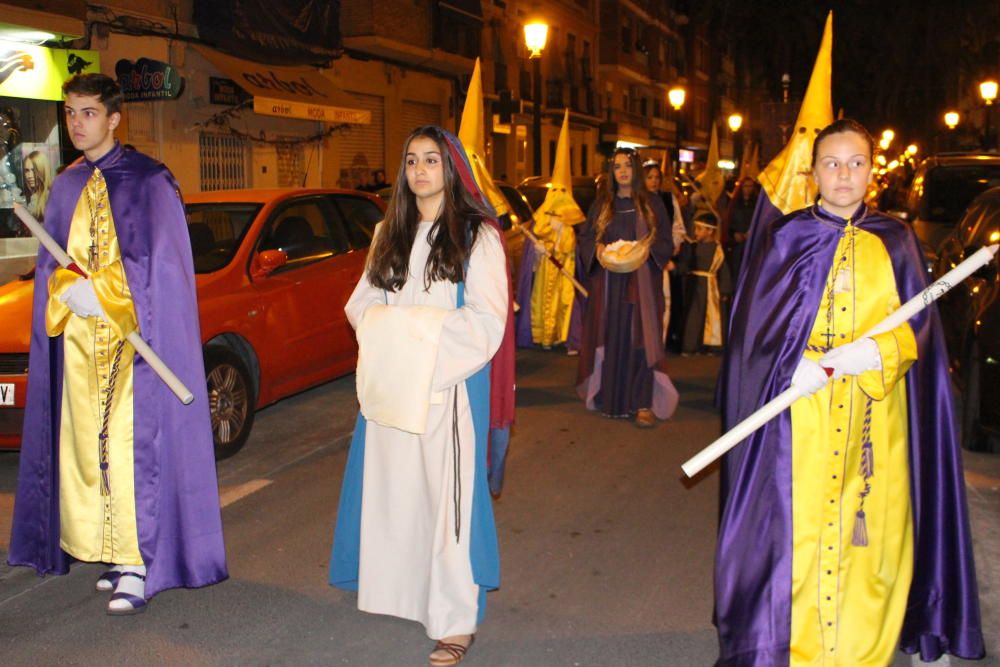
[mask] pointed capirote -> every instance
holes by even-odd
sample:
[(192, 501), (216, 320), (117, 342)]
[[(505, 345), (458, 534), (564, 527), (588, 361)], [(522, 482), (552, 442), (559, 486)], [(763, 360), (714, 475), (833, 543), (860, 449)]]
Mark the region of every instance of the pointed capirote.
[(790, 137), (785, 147), (768, 165), (761, 174), (759, 180), (771, 203), (784, 214), (809, 206), (815, 201), (816, 187), (811, 176), (811, 158), (813, 141), (817, 134), (833, 121), (831, 90), (832, 68), (833, 11), (827, 17), (819, 50), (805, 95)]
[(507, 201), (493, 180), (485, 163), (485, 144), (483, 90), (479, 57), (477, 58), (469, 85), (459, 130), (458, 136), (468, 156), (476, 182), (496, 211), (498, 216), (510, 211)]
[(557, 145), (554, 168), (548, 191), (545, 199), (534, 215), (536, 222), (544, 221), (545, 216), (557, 216), (563, 224), (576, 225), (585, 220), (586, 216), (574, 199), (572, 192), (572, 174), (569, 127), (569, 113), (567, 108), (564, 113), (564, 118)]
[(695, 178), (699, 184), (706, 203), (706, 209), (712, 210), (725, 188), (725, 178), (718, 164), (719, 160), (719, 154), (717, 130), (713, 122), (709, 148), (704, 171)]

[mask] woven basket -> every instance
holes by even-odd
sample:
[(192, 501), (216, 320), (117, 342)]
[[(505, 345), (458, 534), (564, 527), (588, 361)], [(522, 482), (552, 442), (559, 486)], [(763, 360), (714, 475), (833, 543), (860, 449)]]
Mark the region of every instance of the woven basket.
[(617, 273), (630, 273), (636, 270), (648, 259), (649, 251), (653, 238), (653, 234), (647, 234), (643, 239), (632, 241), (619, 240), (604, 247), (603, 252), (598, 252), (598, 260), (603, 267), (609, 271)]

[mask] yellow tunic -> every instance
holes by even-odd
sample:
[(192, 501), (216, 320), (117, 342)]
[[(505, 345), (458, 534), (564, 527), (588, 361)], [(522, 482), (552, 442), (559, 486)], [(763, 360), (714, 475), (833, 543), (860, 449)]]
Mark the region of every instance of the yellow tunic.
[[(535, 273), (531, 297), (531, 316), (532, 338), (535, 343), (545, 347), (565, 342), (568, 336), (575, 291), (573, 284), (567, 276), (563, 274), (553, 262), (545, 257), (541, 257)], [(575, 272), (575, 234), (571, 225), (563, 224), (558, 232), (547, 220), (540, 222), (536, 220), (533, 232), (571, 276)]]
[[(59, 451), (61, 548), (78, 560), (129, 565), (143, 565), (138, 545), (133, 476), (133, 348), (123, 340), (138, 324), (123, 266), (103, 175), (96, 168), (74, 210), (66, 251), (79, 266), (86, 268), (108, 321), (96, 317), (78, 318), (58, 297), (79, 277), (75, 273), (59, 268), (50, 276), (46, 323), (48, 336), (63, 335), (64, 363)], [(100, 435), (105, 414), (109, 423), (107, 443), (102, 447)]]
[[(875, 336), (882, 358), (882, 369), (836, 380), (814, 395), (796, 402), (791, 409), (793, 484), (793, 538), (791, 664), (854, 667), (889, 665), (893, 657), (902, 625), (913, 568), (913, 534), (909, 484), (905, 374), (916, 357), (916, 342), (910, 325), (905, 324), (892, 331)], [(808, 357), (818, 359), (826, 347), (849, 344), (901, 305), (889, 256), (879, 237), (864, 231), (862, 227), (849, 226), (839, 244), (809, 341)], [(861, 465), (866, 419), (869, 404), (873, 473), (866, 481)], [(857, 546), (853, 539), (866, 482), (870, 489), (863, 501), (868, 546)]]

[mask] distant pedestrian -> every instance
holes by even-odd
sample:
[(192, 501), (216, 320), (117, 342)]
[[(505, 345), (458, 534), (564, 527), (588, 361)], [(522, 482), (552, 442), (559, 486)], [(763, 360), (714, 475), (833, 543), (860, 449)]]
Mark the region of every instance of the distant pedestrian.
[(373, 173), (373, 183), (371, 187), (371, 192), (377, 192), (391, 187), (391, 184), (387, 182), (385, 169), (375, 169)]
[(748, 236), (760, 189), (756, 181), (748, 177), (744, 177), (741, 181), (724, 214), (720, 238), (727, 253), (727, 261), (734, 279), (738, 278), (743, 252), (743, 248)]
[(499, 586), (499, 553), (487, 479), (487, 440), (491, 422), (491, 371), (495, 380), (498, 364), (507, 377), (492, 386), (513, 393), (512, 341), (510, 283), (502, 235), (474, 179), (463, 148), (457, 138), (434, 125), (417, 128), (406, 141), (394, 195), (375, 235), (366, 270), (344, 310), (357, 333), (360, 348), (357, 379), (360, 408), (342, 488), (330, 569), (330, 584), (358, 592), (358, 609), (418, 621), (437, 642), (429, 659), (434, 666), (456, 665), (463, 659), (485, 614), (486, 592)]
[(714, 215), (699, 211), (694, 220), (695, 239), (686, 243), (676, 262), (684, 276), (684, 292), (685, 312), (682, 337), (682, 354), (687, 355), (702, 352), (719, 352), (722, 346), (726, 319), (725, 305), (732, 290), (730, 273), (721, 244), (717, 241), (718, 229)]

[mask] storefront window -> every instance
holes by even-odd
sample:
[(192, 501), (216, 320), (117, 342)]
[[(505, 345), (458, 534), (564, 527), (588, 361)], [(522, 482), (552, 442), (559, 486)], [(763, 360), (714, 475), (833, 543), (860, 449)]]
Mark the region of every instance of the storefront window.
[(55, 102), (7, 97), (0, 97), (0, 284), (20, 273), (29, 270), (33, 264), (38, 245), (25, 228), (13, 214), (14, 202), (22, 204), (38, 219), (44, 222), (44, 212), (53, 181), (63, 162), (61, 149), (59, 119), (59, 104)]

